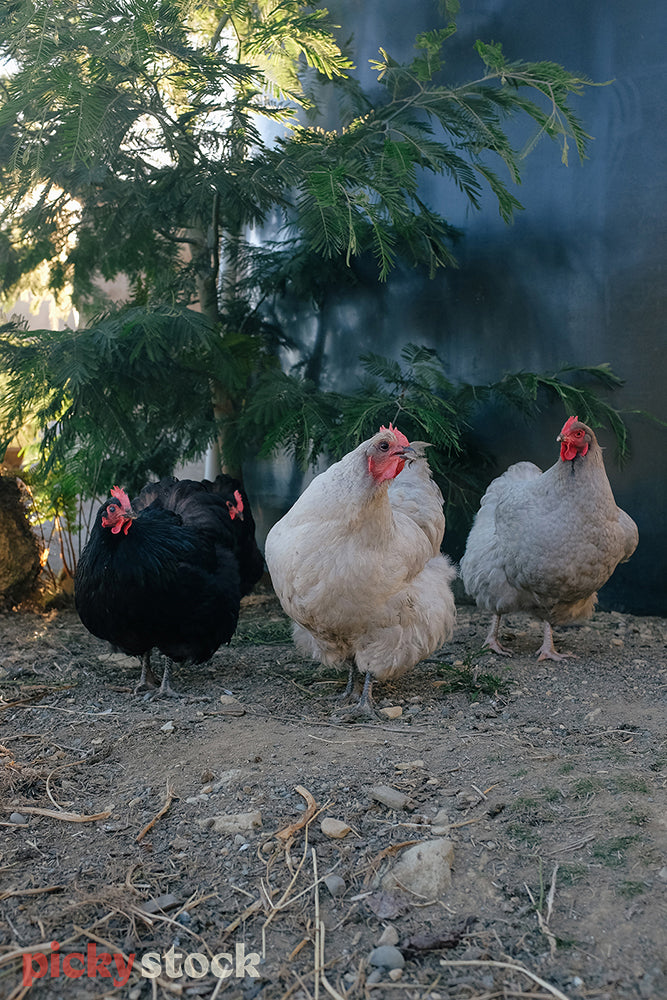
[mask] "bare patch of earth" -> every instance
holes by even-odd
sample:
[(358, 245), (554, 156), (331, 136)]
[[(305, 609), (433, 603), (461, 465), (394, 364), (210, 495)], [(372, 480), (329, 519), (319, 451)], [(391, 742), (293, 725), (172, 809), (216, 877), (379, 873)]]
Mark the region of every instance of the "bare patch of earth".
[[(667, 843), (665, 707), (667, 619), (598, 612), (587, 626), (557, 630), (556, 645), (577, 655), (561, 663), (536, 663), (541, 627), (520, 616), (508, 618), (504, 635), (515, 654), (511, 660), (479, 652), (489, 622), (475, 609), (462, 605), (454, 640), (407, 678), (375, 688), (379, 707), (399, 707), (401, 716), (381, 723), (341, 723), (335, 699), (345, 680), (297, 656), (275, 596), (267, 590), (247, 599), (235, 640), (201, 668), (173, 670), (173, 685), (189, 695), (181, 701), (149, 701), (131, 693), (139, 674), (137, 661), (112, 655), (83, 628), (72, 609), (44, 614), (17, 611), (0, 617), (0, 996), (7, 998), (192, 997), (294, 1000), (327, 997), (415, 1000), (490, 1000), (499, 996), (663, 1000), (667, 995)], [(382, 880), (412, 843), (444, 838), (453, 842), (451, 885), (434, 896), (383, 889)], [(380, 942), (396, 942), (405, 964), (401, 970), (370, 965), (369, 955)], [(351, 828), (338, 840), (321, 831), (326, 817)], [(221, 832), (216, 817), (244, 814), (236, 831)], [(31, 947), (34, 979), (29, 990), (20, 953)], [(400, 793), (392, 806), (377, 800), (377, 785)]]

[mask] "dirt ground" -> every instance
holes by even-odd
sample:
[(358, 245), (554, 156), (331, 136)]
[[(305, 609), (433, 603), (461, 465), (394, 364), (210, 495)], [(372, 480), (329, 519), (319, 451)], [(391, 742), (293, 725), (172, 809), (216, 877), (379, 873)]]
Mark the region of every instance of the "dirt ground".
[[(667, 995), (667, 843), (665, 707), (667, 619), (598, 612), (588, 625), (555, 631), (556, 646), (577, 655), (561, 663), (535, 661), (542, 634), (538, 623), (513, 615), (504, 624), (512, 660), (480, 652), (488, 621), (471, 606), (460, 606), (454, 639), (405, 679), (376, 687), (377, 706), (402, 710), (382, 722), (351, 724), (341, 720), (336, 698), (345, 680), (296, 655), (287, 623), (268, 588), (245, 600), (237, 636), (204, 667), (174, 670), (171, 683), (188, 698), (154, 702), (131, 693), (139, 673), (137, 661), (113, 653), (86, 632), (71, 608), (44, 614), (20, 611), (0, 615), (0, 998), (192, 997), (253, 999), (489, 1000), (508, 997), (664, 1000)], [(381, 883), (411, 845), (451, 840), (451, 885), (425, 893)]]

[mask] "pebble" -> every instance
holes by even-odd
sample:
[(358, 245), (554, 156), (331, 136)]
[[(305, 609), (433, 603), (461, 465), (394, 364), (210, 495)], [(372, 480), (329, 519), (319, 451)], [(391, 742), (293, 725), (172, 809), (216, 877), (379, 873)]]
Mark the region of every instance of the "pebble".
[(450, 829), (450, 824), (448, 814), (446, 810), (442, 809), (433, 817), (431, 828), (431, 831), (434, 836), (448, 836)]
[(215, 833), (224, 833), (235, 834), (255, 829), (261, 827), (262, 823), (262, 819), (261, 812), (257, 811), (235, 814), (224, 814), (198, 821), (202, 826), (211, 829)]
[(378, 941), (378, 946), (383, 946), (387, 945), (392, 946), (397, 946), (399, 939), (399, 934), (396, 928), (392, 924), (387, 924), (384, 929)]
[(22, 814), (18, 812), (11, 812), (9, 819), (10, 823), (13, 823), (19, 825), (26, 825), (28, 822), (27, 818)]
[(411, 808), (409, 796), (402, 792), (390, 786), (379, 785), (371, 788), (368, 793), (371, 798), (386, 806), (387, 808), (397, 810), (406, 810)]
[(346, 890), (346, 884), (344, 879), (338, 875), (334, 874), (330, 874), (324, 878), (324, 882), (331, 895), (335, 897), (342, 896)]
[(351, 829), (349, 825), (338, 819), (328, 817), (323, 819), (320, 825), (320, 829), (325, 836), (334, 839), (342, 839), (349, 833)]
[(397, 947), (390, 945), (382, 945), (373, 949), (370, 954), (368, 960), (369, 964), (378, 967), (388, 970), (397, 969), (403, 969), (405, 960), (401, 952)]
[(114, 666), (125, 667), (132, 670), (136, 670), (138, 660), (136, 657), (121, 653), (108, 653), (97, 658), (103, 663), (112, 663)]
[(221, 695), (219, 700), (221, 705), (221, 714), (232, 716), (244, 716), (246, 711), (243, 705), (232, 695), (226, 693)]
[(179, 899), (174, 895), (169, 893), (149, 900), (141, 904), (140, 909), (147, 914), (154, 914), (172, 909), (180, 905)]
[(446, 838), (438, 838), (417, 844), (402, 853), (392, 868), (383, 878), (382, 886), (385, 890), (394, 891), (403, 889), (429, 900), (441, 897), (451, 884), (451, 869), (454, 851), (452, 842)]
[(379, 714), (390, 720), (396, 719), (402, 716), (403, 710), (401, 706), (390, 706), (383, 708), (379, 709)]
[(239, 768), (226, 771), (220, 774), (216, 781), (210, 781), (202, 786), (199, 794), (214, 794), (218, 792), (233, 781), (241, 777), (245, 773)]
[(461, 791), (456, 796), (456, 800), (455, 809), (462, 811), (475, 806), (482, 800), (480, 795), (475, 792)]
[(160, 731), (166, 733), (170, 733), (174, 732), (175, 728), (173, 721), (170, 720), (160, 727)]

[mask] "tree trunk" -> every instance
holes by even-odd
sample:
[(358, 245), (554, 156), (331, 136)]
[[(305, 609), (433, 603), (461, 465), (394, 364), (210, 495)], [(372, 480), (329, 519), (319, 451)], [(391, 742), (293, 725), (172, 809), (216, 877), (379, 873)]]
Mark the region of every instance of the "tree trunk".
[(13, 607), (33, 594), (41, 568), (39, 543), (29, 524), (21, 492), (17, 481), (12, 478), (0, 476), (0, 602)]

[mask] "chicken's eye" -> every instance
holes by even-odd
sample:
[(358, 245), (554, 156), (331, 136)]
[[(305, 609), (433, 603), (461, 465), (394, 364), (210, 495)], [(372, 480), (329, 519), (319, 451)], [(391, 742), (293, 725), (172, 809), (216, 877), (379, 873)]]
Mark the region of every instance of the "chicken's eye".
[(110, 514), (115, 514), (116, 510), (118, 509), (116, 505), (112, 504), (107, 509), (107, 513)]
[(389, 443), (385, 441), (381, 442), (379, 446), (380, 450), (384, 451), (388, 451), (389, 447)]

